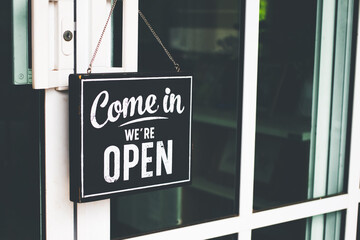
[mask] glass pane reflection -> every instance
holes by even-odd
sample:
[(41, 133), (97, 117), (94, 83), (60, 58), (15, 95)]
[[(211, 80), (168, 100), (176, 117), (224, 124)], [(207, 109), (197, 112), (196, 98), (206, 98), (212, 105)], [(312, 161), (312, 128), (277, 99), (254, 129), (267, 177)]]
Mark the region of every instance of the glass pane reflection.
[[(317, 0), (294, 1), (280, 0), (260, 0), (260, 22), (257, 115), (256, 135), (254, 209), (263, 209), (282, 205), (314, 198), (322, 197), (343, 192), (345, 168), (347, 157), (347, 142), (348, 109), (351, 69), (353, 18), (353, 0), (344, 1), (340, 4), (335, 1)], [(330, 21), (321, 21), (325, 15)], [(329, 13), (329, 9), (333, 9), (333, 14)]]
[[(193, 143), (192, 162), (192, 182), (190, 186), (137, 194), (130, 196), (120, 197), (111, 201), (111, 234), (113, 239), (120, 237), (130, 236), (182, 226), (235, 215), (238, 211), (237, 175), (239, 140), (238, 121), (239, 106), (238, 102), (241, 83), (239, 82), (240, 62), (239, 52), (240, 46), (239, 28), (240, 24), (240, 0), (156, 0), (148, 1), (142, 0), (140, 4), (140, 8), (176, 61), (180, 64), (182, 71), (194, 74), (192, 139)], [(139, 18), (139, 72), (170, 72), (175, 71), (172, 63), (144, 23)]]
[(344, 239), (345, 212), (343, 211), (341, 212), (337, 212), (331, 213), (324, 215), (315, 216), (311, 218), (298, 220), (275, 225), (259, 229), (253, 230), (252, 235), (252, 240), (277, 240), (281, 239), (302, 240), (317, 240), (321, 239), (334, 240), (340, 240)]

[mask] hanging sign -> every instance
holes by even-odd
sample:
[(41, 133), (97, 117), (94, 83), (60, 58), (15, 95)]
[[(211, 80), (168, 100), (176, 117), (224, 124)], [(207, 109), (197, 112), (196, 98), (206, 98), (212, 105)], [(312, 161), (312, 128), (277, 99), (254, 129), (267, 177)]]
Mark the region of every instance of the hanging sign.
[(107, 74), (71, 75), (69, 81), (70, 113), (70, 182), (71, 200), (77, 202), (86, 202), (110, 197), (116, 194), (123, 194), (148, 189), (183, 185), (191, 181), (191, 127), (192, 105), (192, 77), (184, 74), (176, 74), (161, 76), (120, 73), (122, 74)]

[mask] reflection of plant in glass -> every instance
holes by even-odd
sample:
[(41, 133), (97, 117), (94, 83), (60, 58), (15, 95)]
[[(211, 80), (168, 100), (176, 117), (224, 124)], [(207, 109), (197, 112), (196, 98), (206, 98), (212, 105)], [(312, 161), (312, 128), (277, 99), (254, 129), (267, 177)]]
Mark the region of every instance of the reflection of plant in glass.
[(261, 21), (266, 20), (266, 16), (267, 4), (267, 0), (260, 0), (260, 6), (259, 17), (259, 21)]
[(228, 36), (224, 38), (217, 41), (217, 44), (221, 47), (222, 51), (222, 53), (232, 56), (233, 58), (237, 58), (238, 50), (238, 45), (239, 41), (238, 37), (232, 36)]

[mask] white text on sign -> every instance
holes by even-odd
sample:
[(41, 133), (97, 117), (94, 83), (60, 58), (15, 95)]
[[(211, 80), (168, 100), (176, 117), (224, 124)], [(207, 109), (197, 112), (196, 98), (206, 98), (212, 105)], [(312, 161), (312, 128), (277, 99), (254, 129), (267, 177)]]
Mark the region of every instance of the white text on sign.
[[(117, 100), (113, 102), (108, 105), (109, 101), (109, 95), (108, 91), (104, 90), (98, 94), (94, 100), (91, 108), (90, 117), (90, 122), (94, 128), (99, 129), (105, 126), (109, 122), (117, 122), (122, 114), (122, 119), (136, 115), (141, 116), (147, 113), (148, 114), (152, 115), (158, 112), (160, 106), (157, 102), (157, 97), (153, 94), (148, 95), (145, 99), (141, 96), (121, 99), (123, 101)], [(164, 113), (169, 114), (176, 112), (176, 113), (181, 114), (184, 112), (185, 108), (181, 102), (181, 95), (176, 95), (172, 93), (170, 88), (166, 88), (162, 103), (162, 108)], [(98, 109), (106, 108), (107, 106), (107, 111), (105, 111), (106, 119), (103, 123), (99, 123), (97, 119)], [(168, 119), (166, 117), (155, 116), (157, 117), (148, 117), (136, 120), (129, 121), (131, 123), (145, 121), (145, 120), (164, 119)], [(122, 123), (120, 126), (128, 125), (129, 123)]]
[(154, 139), (155, 135), (154, 130), (156, 129), (153, 127), (149, 128), (145, 128), (129, 129), (124, 130), (125, 134), (126, 141), (140, 140), (140, 134), (143, 134), (143, 139)]
[[(154, 145), (154, 142), (146, 142), (141, 144), (141, 157), (140, 154), (140, 150), (138, 146), (134, 144), (128, 144), (124, 145), (122, 150), (123, 156), (122, 167), (121, 164), (121, 152), (118, 147), (113, 145), (106, 148), (104, 152), (104, 180), (108, 183), (113, 183), (119, 180), (121, 176), (121, 169), (123, 170), (122, 177), (123, 181), (130, 181), (130, 169), (137, 167), (139, 165), (139, 161), (141, 161), (140, 168), (141, 166), (141, 178), (146, 178), (154, 176), (154, 172), (149, 170), (148, 169), (148, 165), (153, 164), (153, 157), (148, 155), (149, 149), (156, 148), (156, 155), (155, 160), (156, 168), (155, 172), (156, 176), (162, 176), (162, 165), (164, 166), (166, 174), (172, 174), (173, 158), (173, 140), (167, 140), (167, 151), (165, 151), (164, 142), (162, 141), (157, 141)], [(110, 168), (111, 161), (113, 161), (114, 169), (112, 174)], [(132, 156), (132, 159), (129, 157)]]

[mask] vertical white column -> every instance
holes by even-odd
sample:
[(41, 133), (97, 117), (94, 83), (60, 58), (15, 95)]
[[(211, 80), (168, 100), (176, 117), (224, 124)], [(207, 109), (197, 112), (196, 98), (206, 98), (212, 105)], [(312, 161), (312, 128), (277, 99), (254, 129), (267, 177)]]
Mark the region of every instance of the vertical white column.
[[(318, 75), (314, 75), (314, 83), (318, 84), (318, 88), (313, 88), (318, 90), (317, 94), (317, 98), (313, 97), (315, 102), (317, 99), (317, 103), (313, 104), (313, 114), (316, 110), (316, 119), (312, 122), (316, 121), (316, 126), (312, 126), (312, 132), (316, 131), (316, 137), (311, 139), (312, 151), (310, 163), (310, 168), (314, 170), (311, 174), (313, 182), (309, 182), (309, 198), (324, 197), (327, 193), (328, 161), (329, 153), (328, 155), (330, 130), (331, 107), (332, 93), (333, 65), (335, 25), (336, 1), (332, 0), (324, 0), (322, 4), (322, 8), (317, 10), (317, 14), (321, 14), (322, 18), (317, 23), (320, 30), (317, 32), (320, 43), (319, 58), (315, 64), (319, 64)], [(324, 236), (325, 216), (314, 216), (312, 220), (310, 232), (311, 239), (322, 239)], [(321, 7), (319, 3), (317, 7)]]
[(69, 239), (73, 239), (74, 234), (73, 209), (73, 204), (70, 200), (69, 191), (69, 160), (68, 156), (69, 148), (68, 139), (69, 141), (68, 130), (68, 94), (64, 92), (59, 92), (53, 89), (50, 89), (45, 91), (45, 187), (46, 209), (46, 239), (58, 240)]
[(85, 73), (90, 62), (92, 52), (91, 48), (90, 39), (91, 38), (89, 29), (90, 27), (89, 21), (90, 17), (89, 11), (90, 5), (90, 0), (76, 0), (76, 13), (77, 17), (76, 22), (76, 40), (77, 44), (76, 49), (76, 61), (77, 73)]
[[(359, 149), (360, 141), (360, 48), (357, 47), (356, 54), (355, 73), (355, 78), (354, 91), (352, 124), (351, 139), (351, 146), (350, 155), (349, 170), (348, 189), (349, 199), (348, 208), (346, 214), (345, 237), (346, 240), (356, 239), (357, 235), (358, 221), (358, 211), (360, 196), (360, 191), (359, 187), (360, 179), (360, 147)], [(358, 47), (360, 43), (360, 37), (358, 34), (357, 39), (357, 45)], [(358, 24), (358, 31), (360, 31), (360, 24)]]
[[(97, 45), (109, 14), (111, 5), (111, 0), (77, 0), (77, 19), (76, 23), (77, 51), (77, 73), (85, 73), (88, 67)], [(111, 21), (110, 21), (93, 64), (92, 72), (104, 72), (108, 71), (111, 65), (111, 28)]]
[[(69, 191), (69, 161), (68, 154), (69, 150), (68, 121), (68, 94), (56, 91), (55, 89), (45, 90), (45, 107), (44, 111), (45, 131), (45, 192), (45, 209), (46, 239), (73, 239), (74, 235), (73, 208), (73, 204), (70, 200)], [(54, 31), (57, 28), (55, 18), (60, 16), (55, 14), (55, 2), (49, 3), (49, 0), (32, 0), (32, 58), (33, 76), (36, 83), (33, 81), (33, 88), (47, 88), (51, 87), (49, 76), (55, 57), (55, 52), (48, 49), (54, 49), (55, 36)], [(67, 0), (68, 4), (68, 11), (73, 11), (71, 1)], [(61, 80), (67, 81), (67, 77), (62, 76)]]
[[(256, 121), (257, 84), (258, 60), (259, 19), (259, 14), (260, 0), (246, 0), (245, 23), (244, 60), (243, 89), (242, 130), (241, 151), (240, 188), (240, 204), (240, 217), (246, 219), (251, 219), (253, 211), (253, 199), (254, 177), (255, 143)], [(240, 233), (239, 238), (251, 240), (250, 220), (249, 223), (248, 230)]]
[[(111, 2), (106, 0), (77, 0), (77, 66), (78, 72), (85, 72), (90, 61), (110, 10)], [(77, 204), (77, 240), (87, 240), (110, 239), (110, 200), (103, 200), (90, 203)], [(130, 72), (137, 72), (138, 48), (138, 0), (123, 0), (123, 70)], [(100, 48), (93, 66), (93, 72), (106, 71), (114, 71), (110, 68), (111, 60), (110, 58), (111, 54), (111, 26), (108, 26), (106, 36), (101, 44)], [(121, 0), (117, 2), (121, 5)]]
[(321, 36), (321, 44), (319, 76), (314, 78), (314, 81), (318, 81), (319, 85), (317, 111), (317, 116), (315, 152), (315, 161), (313, 189), (313, 198), (326, 196), (327, 182), (328, 157), (330, 116), (332, 90), (333, 66), (334, 43), (335, 25), (336, 0), (324, 0), (323, 5), (321, 27), (322, 27)]
[(110, 239), (110, 200), (103, 200), (94, 202), (77, 204), (77, 240), (87, 240)]
[(48, 68), (49, 62), (49, 24), (49, 0), (31, 0), (32, 12), (31, 16), (32, 18), (32, 52), (37, 54), (32, 54), (32, 62), (33, 88), (37, 89), (44, 88), (48, 86), (48, 74), (51, 69)]
[[(105, 24), (107, 18), (110, 11), (111, 1), (107, 0), (77, 0), (77, 68), (77, 73), (85, 73), (89, 64)], [(78, 240), (87, 240), (110, 239), (110, 200), (104, 200), (95, 202), (76, 204), (76, 232)], [(109, 25), (106, 34), (103, 40), (93, 66), (92, 72), (104, 71), (103, 69), (110, 66), (110, 47), (111, 43), (110, 39), (111, 27)]]
[(66, 88), (68, 85), (68, 75), (74, 72), (73, 67), (74, 48), (73, 41), (65, 41), (63, 38), (63, 32), (67, 30), (73, 32), (73, 12), (74, 0), (32, 0), (32, 83), (33, 89), (47, 89), (57, 87)]
[(139, 7), (139, 0), (123, 0), (123, 48), (122, 46), (123, 55), (122, 59), (124, 71), (127, 72), (137, 72), (138, 66), (138, 23), (139, 17), (138, 13)]

